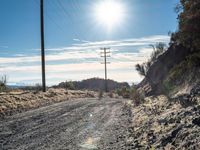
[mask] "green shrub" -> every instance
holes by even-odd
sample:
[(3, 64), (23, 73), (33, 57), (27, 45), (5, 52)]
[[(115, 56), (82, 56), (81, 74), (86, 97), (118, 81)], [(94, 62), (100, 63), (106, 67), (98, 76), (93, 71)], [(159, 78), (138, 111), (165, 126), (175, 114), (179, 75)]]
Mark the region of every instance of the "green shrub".
[(154, 46), (155, 45), (150, 45), (153, 49), (153, 51), (149, 60), (146, 62), (142, 64), (137, 64), (136, 63), (135, 68), (141, 76), (146, 76), (149, 69), (153, 63), (157, 60), (159, 56), (163, 54), (167, 49), (167, 47), (165, 43), (160, 42), (158, 43)]
[(141, 64), (140, 66), (140, 64), (136, 64), (135, 67), (135, 68), (141, 76), (146, 76), (146, 71), (145, 64)]
[(74, 90), (75, 90), (75, 87), (72, 81), (68, 81), (70, 82), (66, 82), (64, 86), (65, 89)]
[(42, 89), (43, 89), (41, 84), (40, 83), (36, 83), (34, 87), (34, 90), (37, 92), (42, 91)]
[(113, 99), (114, 95), (113, 91), (110, 91), (108, 95), (111, 99), (112, 97)]
[(125, 87), (124, 86), (121, 90), (122, 96), (124, 98), (130, 98), (130, 89), (129, 89)]
[(7, 87), (6, 84), (7, 86), (7, 76), (5, 75), (1, 77), (0, 82), (0, 92), (2, 92), (6, 91)]
[(138, 91), (135, 87), (132, 87), (130, 91), (130, 97), (133, 101), (133, 103), (137, 106), (144, 102), (144, 97), (145, 97), (143, 93)]
[(98, 94), (99, 101), (101, 98), (102, 100), (103, 95), (103, 91), (101, 89)]
[(155, 62), (159, 56), (163, 54), (167, 49), (167, 47), (165, 43), (160, 42), (158, 43), (154, 46), (155, 45), (151, 45), (149, 46), (153, 47), (153, 52), (152, 52), (150, 60), (149, 59), (150, 64), (154, 64), (152, 63)]
[(37, 92), (42, 91), (42, 85), (39, 83), (35, 83), (37, 84), (29, 86), (19, 87), (19, 89), (27, 91), (32, 91), (36, 93), (39, 93)]
[(175, 85), (171, 82), (167, 80), (166, 79), (163, 83), (163, 90), (164, 94), (169, 95), (171, 91), (173, 91), (175, 89)]
[(191, 70), (192, 69), (196, 67), (200, 67), (200, 53), (194, 53), (192, 54), (187, 57), (186, 58), (186, 59), (177, 65), (176, 65), (171, 69), (169, 73), (169, 77), (168, 80), (172, 82), (179, 80), (181, 80), (183, 78), (183, 74), (187, 71), (190, 72)]
[(116, 92), (118, 95), (118, 96), (122, 96), (121, 89), (117, 89)]

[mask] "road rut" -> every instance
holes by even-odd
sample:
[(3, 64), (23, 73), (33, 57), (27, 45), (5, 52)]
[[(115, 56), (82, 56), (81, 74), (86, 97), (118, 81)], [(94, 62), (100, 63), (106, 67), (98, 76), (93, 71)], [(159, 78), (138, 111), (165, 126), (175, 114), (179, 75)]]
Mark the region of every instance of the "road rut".
[(77, 150), (81, 149), (85, 150), (90, 149), (105, 149), (105, 143), (110, 143), (107, 141), (109, 135), (113, 135), (117, 131), (112, 131), (112, 127), (119, 122), (123, 110), (124, 100), (115, 99), (107, 98), (100, 100), (93, 98), (89, 98), (87, 99), (82, 99), (70, 100), (48, 106), (18, 114), (8, 117), (0, 121), (0, 149), (7, 150), (38, 150), (36, 149), (43, 150), (58, 150), (62, 149), (71, 150)]

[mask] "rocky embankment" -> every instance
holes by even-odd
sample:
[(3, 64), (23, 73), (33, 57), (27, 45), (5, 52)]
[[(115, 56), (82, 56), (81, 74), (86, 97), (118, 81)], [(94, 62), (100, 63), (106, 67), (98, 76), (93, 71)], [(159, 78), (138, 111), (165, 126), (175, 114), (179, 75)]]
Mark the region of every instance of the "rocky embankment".
[[(200, 148), (200, 99), (200, 86), (197, 86), (192, 89), (190, 94), (177, 97), (173, 99), (170, 99), (163, 95), (155, 97), (147, 97), (145, 103), (141, 104), (142, 105), (136, 107), (130, 102), (126, 103), (125, 116), (129, 118), (126, 119), (113, 129), (118, 133), (117, 136), (116, 141), (111, 142), (109, 147), (120, 149), (139, 149), (137, 150), (146, 149), (152, 149), (150, 150), (158, 149), (173, 150), (177, 149), (184, 150), (199, 150)], [(118, 126), (123, 126), (124, 130), (119, 130), (121, 127)]]

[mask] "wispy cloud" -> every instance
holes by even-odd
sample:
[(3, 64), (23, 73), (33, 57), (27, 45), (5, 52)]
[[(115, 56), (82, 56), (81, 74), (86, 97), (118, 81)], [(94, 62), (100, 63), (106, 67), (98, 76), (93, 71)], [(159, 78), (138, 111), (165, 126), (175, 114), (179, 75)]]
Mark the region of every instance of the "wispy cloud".
[(94, 48), (98, 48), (104, 46), (116, 47), (127, 46), (141, 46), (149, 44), (153, 44), (159, 42), (168, 42), (169, 40), (169, 36), (157, 35), (158, 36), (153, 36), (141, 38), (135, 39), (136, 38), (130, 39), (119, 40), (113, 41), (104, 41), (90, 42), (79, 44), (73, 44), (75, 45), (72, 47), (78, 46), (75, 48), (89, 48), (87, 47)]
[(80, 40), (78, 39), (73, 39), (73, 41), (77, 41), (80, 42)]
[[(169, 42), (169, 36), (159, 35), (155, 35), (157, 36), (152, 36), (140, 38), (124, 39), (120, 40), (116, 40), (108, 41), (110, 40), (104, 41), (94, 41), (94, 42), (82, 40), (80, 39), (72, 39), (75, 41), (80, 42), (82, 43), (77, 43), (72, 45), (72, 46), (65, 47), (53, 48), (48, 48), (45, 50), (50, 51), (72, 51), (76, 50), (80, 51), (89, 50), (91, 49), (96, 50), (100, 48), (101, 47), (109, 47), (113, 48), (124, 47), (124, 46), (128, 47), (139, 46), (143, 46), (151, 44), (156, 44), (154, 43), (162, 42), (166, 43)], [(40, 49), (35, 49), (38, 50)]]

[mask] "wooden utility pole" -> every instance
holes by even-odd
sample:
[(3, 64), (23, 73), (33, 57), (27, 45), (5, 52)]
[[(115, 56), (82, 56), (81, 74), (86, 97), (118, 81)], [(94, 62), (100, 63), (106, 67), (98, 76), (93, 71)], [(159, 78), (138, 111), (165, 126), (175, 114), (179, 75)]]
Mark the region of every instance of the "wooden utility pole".
[(101, 48), (102, 52), (101, 53), (101, 57), (104, 57), (104, 62), (102, 64), (106, 65), (104, 66), (105, 68), (105, 92), (108, 92), (108, 88), (107, 77), (107, 64), (111, 63), (109, 62), (107, 62), (107, 57), (109, 57), (111, 56), (107, 54), (110, 54), (110, 51), (106, 51), (111, 49), (109, 48)]
[(40, 0), (40, 17), (41, 33), (41, 54), (42, 70), (42, 88), (43, 92), (46, 92), (46, 85), (45, 70), (45, 52), (44, 37), (44, 1), (42, 0)]

